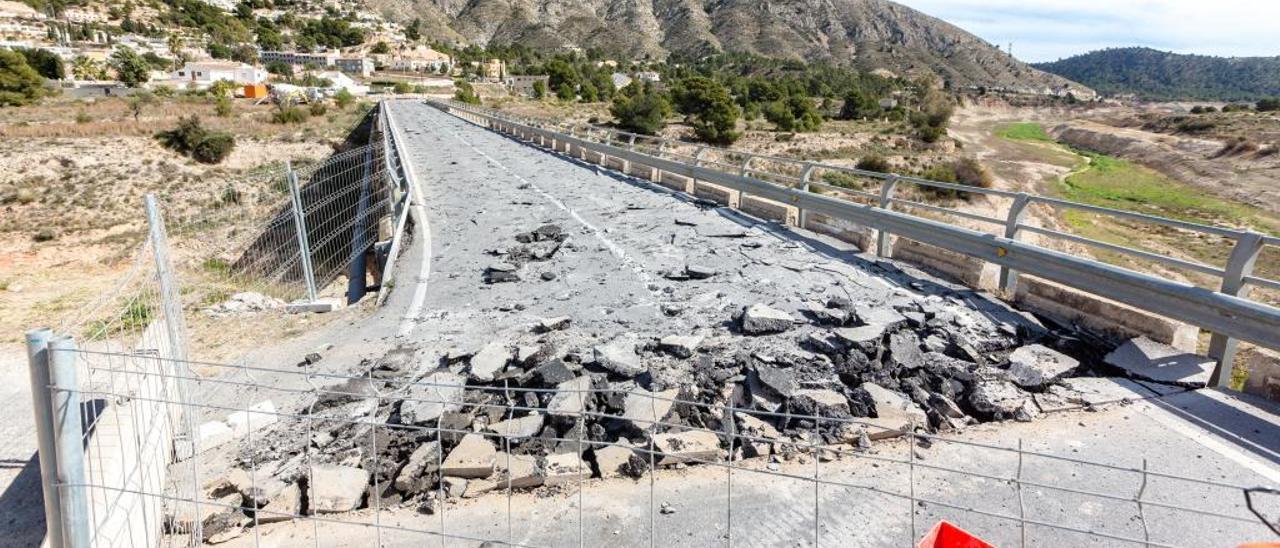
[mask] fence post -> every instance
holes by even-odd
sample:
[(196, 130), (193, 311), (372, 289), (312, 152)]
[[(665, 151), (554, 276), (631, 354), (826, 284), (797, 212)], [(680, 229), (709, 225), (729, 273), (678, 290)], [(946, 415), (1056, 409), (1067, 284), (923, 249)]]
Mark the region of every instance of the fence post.
[(185, 345), (185, 327), (182, 320), (182, 311), (181, 300), (170, 258), (165, 224), (156, 197), (152, 194), (147, 194), (144, 199), (154, 262), (156, 267), (158, 285), (160, 290), (161, 302), (169, 345), (167, 357), (176, 361), (187, 361), (187, 355)]
[(57, 468), (58, 497), (62, 520), (64, 546), (68, 548), (90, 548), (90, 521), (85, 474), (84, 445), (81, 398), (78, 386), (75, 341), (69, 337), (55, 337), (48, 342), (47, 353), (52, 387), (52, 407)]
[[(1006, 221), (1004, 233), (1004, 238), (1016, 240), (1018, 235), (1020, 223), (1025, 215), (1026, 208), (1031, 202), (1031, 197), (1025, 193), (1019, 193), (1011, 205)], [(1002, 265), (999, 269), (999, 286), (1006, 295), (1012, 297), (1016, 289), (1018, 277), (1018, 272)]]
[[(892, 199), (898, 180), (898, 176), (891, 176), (883, 181), (879, 199), (879, 208), (888, 210), (892, 208)], [(890, 234), (883, 230), (879, 230), (877, 240), (877, 255), (883, 258), (888, 258), (892, 256), (892, 244), (890, 240)]]
[[(1264, 245), (1263, 236), (1257, 232), (1249, 231), (1240, 235), (1227, 262), (1220, 292), (1231, 296), (1246, 297), (1249, 291), (1244, 278), (1253, 274), (1254, 267)], [(1211, 337), (1208, 356), (1216, 360), (1217, 364), (1210, 379), (1210, 387), (1226, 386), (1230, 380), (1239, 341), (1215, 332)]]
[(37, 437), (37, 453), (41, 477), (41, 484), (46, 525), (46, 536), (49, 548), (63, 548), (64, 544), (61, 523), (61, 510), (55, 481), (57, 476), (57, 467), (53, 411), (50, 392), (51, 381), (49, 368), (48, 343), (53, 336), (52, 329), (42, 328), (26, 332), (26, 339), (33, 410)]
[(297, 239), (299, 247), (300, 260), (307, 291), (308, 301), (314, 303), (317, 299), (317, 292), (315, 283), (314, 272), (311, 261), (310, 249), (303, 205), (296, 174), (292, 167), (291, 162), (286, 161), (287, 172), (286, 177), (290, 192)]

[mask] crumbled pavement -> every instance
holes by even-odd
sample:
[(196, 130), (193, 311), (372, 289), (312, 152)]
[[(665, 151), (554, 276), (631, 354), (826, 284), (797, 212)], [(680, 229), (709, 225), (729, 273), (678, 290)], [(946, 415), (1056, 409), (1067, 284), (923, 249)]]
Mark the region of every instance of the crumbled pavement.
[[(920, 432), (950, 432), (989, 421), (1032, 420), (1045, 413), (1100, 404), (1117, 391), (1086, 379), (1124, 375), (1065, 331), (975, 292), (846, 248), (822, 236), (796, 235), (715, 207), (700, 207), (647, 185), (586, 174), (568, 162), (549, 160), (532, 169), (515, 163), (542, 153), (518, 150), (501, 160), (538, 188), (519, 189), (508, 172), (471, 159), (473, 170), (453, 170), (447, 193), (427, 168), (429, 216), (476, 219), (438, 227), (431, 291), (425, 311), (400, 349), (353, 364), (327, 358), (316, 365), (360, 380), (327, 387), (346, 396), (322, 395), (281, 411), (314, 416), (319, 436), (310, 437), (295, 421), (283, 421), (254, 436), (262, 441), (234, 456), (238, 467), (253, 461), (272, 481), (307, 488), (307, 471), (320, 466), (351, 467), (367, 474), (368, 489), (356, 508), (377, 500), (433, 512), (441, 500), (507, 489), (552, 489), (586, 478), (637, 477), (650, 467), (689, 466), (728, 459), (732, 431), (734, 458), (790, 459), (813, 444), (859, 450), (913, 428)], [(474, 156), (444, 131), (417, 133), (419, 162), (429, 166), (448, 154)], [(350, 497), (333, 496), (332, 507), (348, 507)]]

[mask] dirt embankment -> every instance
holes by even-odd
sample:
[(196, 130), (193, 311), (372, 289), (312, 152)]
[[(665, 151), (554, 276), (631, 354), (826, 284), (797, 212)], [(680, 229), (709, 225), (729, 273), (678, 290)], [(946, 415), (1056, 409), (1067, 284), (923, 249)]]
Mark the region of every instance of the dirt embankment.
[(1074, 121), (1058, 125), (1050, 130), (1054, 138), (1073, 147), (1124, 158), (1148, 167), (1180, 182), (1200, 188), (1224, 198), (1248, 204), (1271, 211), (1280, 211), (1280, 158), (1270, 157), (1242, 156), (1222, 153), (1226, 144), (1218, 141), (1166, 135), (1131, 129), (1125, 129), (1092, 122)]

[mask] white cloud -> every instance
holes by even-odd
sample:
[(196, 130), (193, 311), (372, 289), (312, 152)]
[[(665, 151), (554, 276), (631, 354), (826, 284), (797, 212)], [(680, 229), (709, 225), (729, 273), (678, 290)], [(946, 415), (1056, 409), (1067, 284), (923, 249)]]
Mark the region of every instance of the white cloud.
[(1105, 47), (1144, 46), (1175, 52), (1230, 56), (1280, 56), (1280, 2), (1272, 0), (1219, 0), (1212, 2), (1191, 0), (896, 0), (901, 3), (947, 21), (1004, 48), (1013, 41), (1015, 57), (1034, 62), (1053, 60)]

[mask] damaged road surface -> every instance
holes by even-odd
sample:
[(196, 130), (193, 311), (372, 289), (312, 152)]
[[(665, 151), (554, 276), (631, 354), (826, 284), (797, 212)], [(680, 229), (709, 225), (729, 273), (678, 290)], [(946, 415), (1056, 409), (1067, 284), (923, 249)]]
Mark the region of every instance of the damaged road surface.
[[(698, 487), (723, 475), (722, 461), (768, 470), (797, 468), (812, 476), (814, 464), (851, 460), (847, 454), (914, 451), (928, 459), (928, 443), (912, 449), (900, 439), (904, 432), (952, 434), (996, 421), (1032, 422), (1047, 412), (1167, 394), (1183, 389), (1146, 380), (1098, 378), (1121, 373), (1087, 345), (987, 296), (931, 278), (924, 273), (856, 252), (830, 238), (793, 231), (504, 138), (423, 105), (399, 101), (390, 104), (421, 185), (431, 232), (431, 272), (423, 308), (409, 311), (410, 330), (365, 359), (304, 360), (306, 366), (331, 376), (320, 393), (275, 404), (293, 418), (265, 426), (227, 456), (226, 475), (210, 482), (206, 497), (248, 504), (248, 511), (220, 510), (202, 518), (205, 542), (244, 540), (247, 531), (289, 515), (350, 515), (362, 523), (389, 511), (402, 527), (435, 526), (450, 512), (466, 524), (491, 511), (490, 528), (506, 510), (485, 494), (520, 492), (522, 519), (538, 521), (537, 500), (576, 490), (581, 480), (619, 478), (591, 495), (590, 545), (618, 537), (639, 544), (651, 503), (667, 521), (687, 512), (706, 517), (697, 494), (680, 495), (663, 476), (668, 501), (643, 501), (629, 481), (660, 467)], [(900, 508), (881, 534), (864, 530), (835, 536), (859, 544), (906, 544), (907, 500), (866, 498), (869, 502)], [(666, 537), (665, 545), (722, 543), (724, 523), (685, 539)], [(779, 487), (772, 503), (810, 507), (813, 494), (794, 494), (795, 485)], [(564, 506), (571, 496), (544, 512), (565, 526), (579, 525)], [(765, 477), (747, 475), (745, 492), (766, 500)], [(903, 479), (883, 470), (869, 473), (900, 491)], [(170, 518), (172, 531), (190, 530), (192, 520)], [(329, 522), (322, 537), (341, 539), (344, 531)], [(563, 530), (529, 544), (561, 543)], [(623, 504), (608, 509), (610, 488)], [(842, 515), (822, 527), (843, 529)], [(522, 524), (518, 532), (549, 527)], [(781, 525), (813, 529), (799, 521)]]

